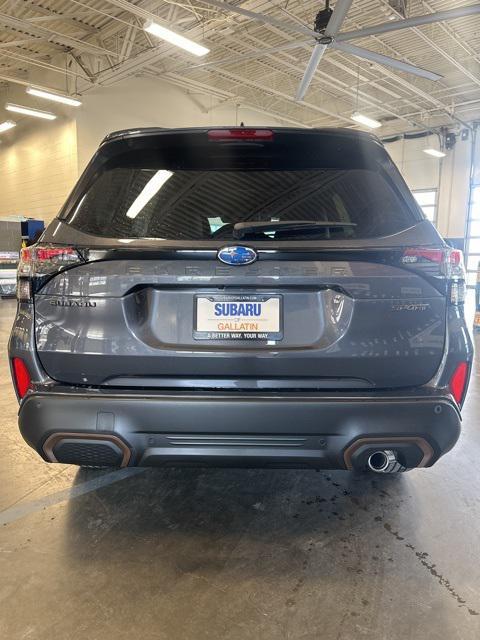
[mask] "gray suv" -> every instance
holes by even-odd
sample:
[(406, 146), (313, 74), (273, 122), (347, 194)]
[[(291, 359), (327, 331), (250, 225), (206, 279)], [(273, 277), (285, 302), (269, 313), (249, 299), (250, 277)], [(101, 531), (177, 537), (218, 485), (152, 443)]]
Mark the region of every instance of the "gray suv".
[(9, 345), (12, 375), (20, 403), (19, 422), (23, 437), (46, 461), (91, 466), (213, 465), (328, 468), (394, 472), (432, 465), (457, 442), (472, 359), (472, 345), (463, 315), (465, 280), (462, 253), (449, 247), (423, 215), (378, 138), (349, 130), (249, 129), (243, 127), (172, 130), (152, 128), (115, 132), (105, 139), (60, 212), (36, 245), (23, 250), (18, 273), (18, 310)]

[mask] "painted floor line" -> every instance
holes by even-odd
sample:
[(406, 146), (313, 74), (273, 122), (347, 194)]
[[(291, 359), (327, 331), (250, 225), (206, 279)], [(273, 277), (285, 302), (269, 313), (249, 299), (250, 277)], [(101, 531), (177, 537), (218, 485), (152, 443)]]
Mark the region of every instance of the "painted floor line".
[(51, 494), (47, 495), (42, 498), (24, 504), (20, 504), (6, 509), (0, 513), (0, 526), (4, 526), (33, 513), (55, 504), (81, 496), (124, 479), (137, 475), (146, 470), (143, 468), (127, 468), (120, 469), (102, 476)]

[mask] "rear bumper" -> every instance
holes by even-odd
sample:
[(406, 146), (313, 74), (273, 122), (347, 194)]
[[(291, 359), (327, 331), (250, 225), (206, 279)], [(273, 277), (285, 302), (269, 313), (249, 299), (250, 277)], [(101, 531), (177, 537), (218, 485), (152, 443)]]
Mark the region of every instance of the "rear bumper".
[(144, 466), (192, 464), (203, 465), (305, 467), (337, 469), (365, 468), (366, 458), (373, 449), (396, 447), (407, 467), (430, 466), (454, 445), (459, 436), (461, 419), (457, 407), (448, 396), (347, 395), (234, 393), (174, 393), (164, 394), (88, 392), (84, 390), (33, 392), (25, 398), (19, 409), (19, 425), (23, 437), (45, 460), (83, 464), (104, 464), (116, 466)]

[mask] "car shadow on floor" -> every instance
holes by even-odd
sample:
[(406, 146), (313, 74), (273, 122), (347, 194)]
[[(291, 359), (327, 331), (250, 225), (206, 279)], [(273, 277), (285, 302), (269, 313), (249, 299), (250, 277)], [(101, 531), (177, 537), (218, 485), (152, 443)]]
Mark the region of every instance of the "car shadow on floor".
[[(256, 558), (255, 571), (260, 571), (265, 562), (272, 572), (272, 555), (290, 550), (293, 555), (301, 555), (319, 545), (328, 546), (331, 554), (355, 565), (359, 544), (375, 556), (375, 538), (387, 531), (392, 534), (382, 546), (382, 554), (389, 556), (388, 546), (395, 543), (396, 528), (405, 500), (411, 489), (408, 474), (393, 477), (345, 472), (318, 472), (305, 470), (207, 469), (148, 469), (137, 475), (72, 500), (68, 504), (67, 527), (65, 538), (66, 552), (74, 561), (107, 563), (123, 557), (127, 561), (148, 561), (173, 565), (183, 571), (217, 571), (233, 558), (240, 569), (251, 570), (252, 558)], [(100, 472), (79, 470), (76, 483), (86, 482)], [(281, 562), (276, 569), (282, 571)]]

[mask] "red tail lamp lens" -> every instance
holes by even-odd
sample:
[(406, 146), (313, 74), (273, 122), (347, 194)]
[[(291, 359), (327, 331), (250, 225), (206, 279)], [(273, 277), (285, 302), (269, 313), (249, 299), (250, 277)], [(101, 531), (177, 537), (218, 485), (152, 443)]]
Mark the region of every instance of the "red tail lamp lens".
[(44, 247), (40, 247), (36, 249), (36, 257), (38, 261), (44, 261), (51, 260), (57, 258), (64, 258), (77, 257), (77, 254), (74, 248), (69, 247), (55, 248)]
[(416, 262), (420, 259), (440, 264), (444, 261), (445, 256), (445, 252), (441, 249), (417, 248), (409, 248), (404, 251), (404, 262)]
[(456, 266), (461, 266), (463, 263), (463, 253), (461, 250), (455, 249), (451, 249), (449, 253), (449, 260), (451, 265)]
[(31, 378), (28, 370), (23, 360), (19, 358), (13, 358), (12, 362), (14, 377), (14, 381), (19, 397), (23, 398), (31, 386)]
[(451, 378), (449, 386), (452, 394), (458, 404), (462, 402), (464, 395), (467, 381), (468, 371), (468, 364), (465, 362), (463, 362), (458, 365), (453, 374)]
[(270, 141), (274, 139), (274, 134), (272, 130), (264, 129), (248, 129), (243, 128), (239, 129), (226, 129), (212, 130), (208, 131), (208, 140), (215, 141), (245, 140), (250, 141)]

